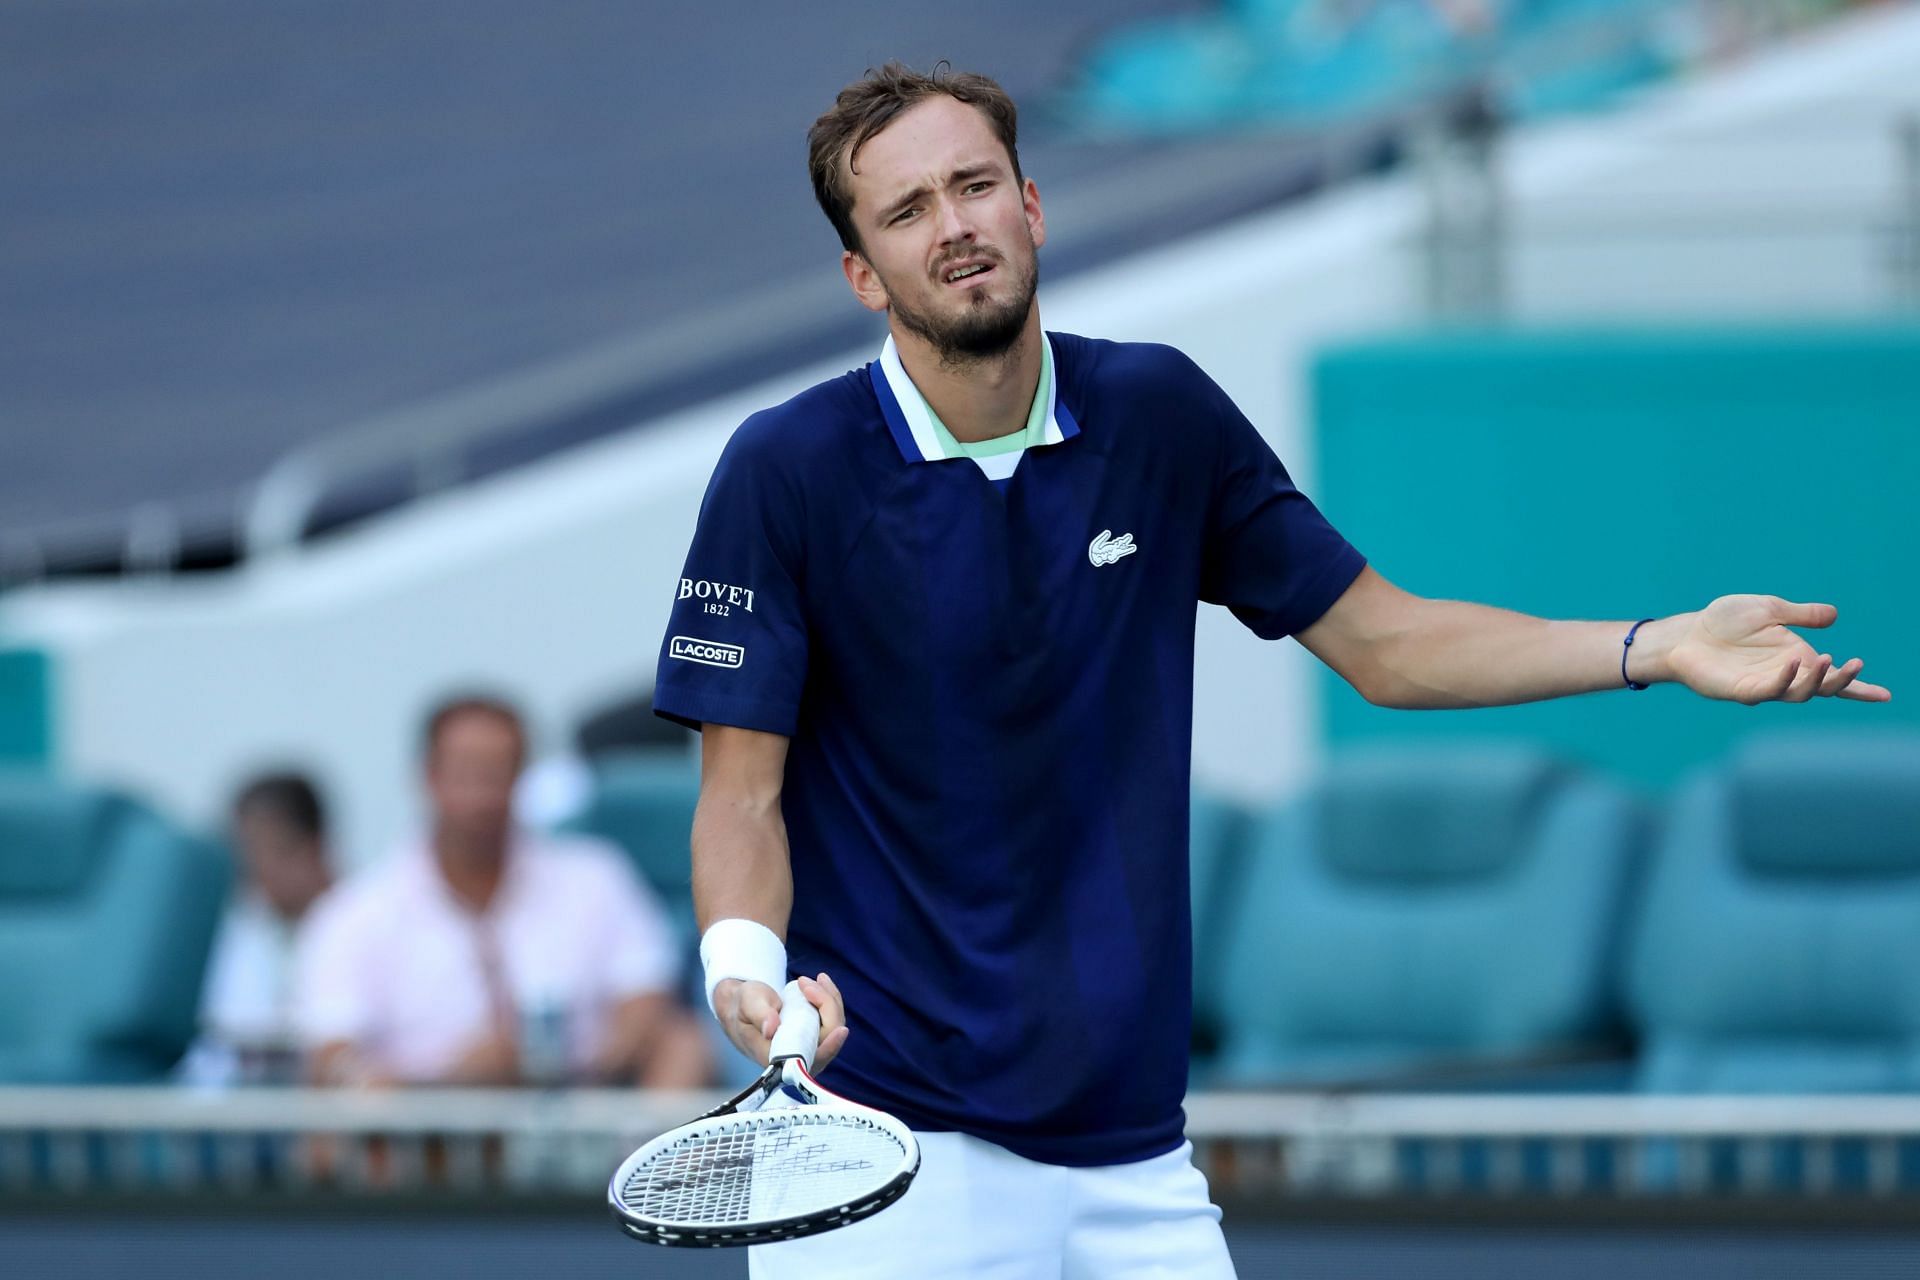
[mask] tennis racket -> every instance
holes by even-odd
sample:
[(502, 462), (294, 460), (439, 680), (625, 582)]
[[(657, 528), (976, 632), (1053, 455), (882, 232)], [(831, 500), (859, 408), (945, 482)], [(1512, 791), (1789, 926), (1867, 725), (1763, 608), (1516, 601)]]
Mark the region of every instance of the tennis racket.
[(818, 1045), (819, 1013), (793, 981), (784, 989), (780, 1023), (771, 1044), (769, 1067), (751, 1086), (712, 1111), (641, 1146), (620, 1165), (609, 1185), (609, 1206), (624, 1231), (637, 1240), (667, 1246), (724, 1247), (776, 1242), (845, 1226), (885, 1209), (905, 1192), (919, 1168), (919, 1146), (909, 1129), (894, 1117), (839, 1097), (815, 1083), (808, 1070)]

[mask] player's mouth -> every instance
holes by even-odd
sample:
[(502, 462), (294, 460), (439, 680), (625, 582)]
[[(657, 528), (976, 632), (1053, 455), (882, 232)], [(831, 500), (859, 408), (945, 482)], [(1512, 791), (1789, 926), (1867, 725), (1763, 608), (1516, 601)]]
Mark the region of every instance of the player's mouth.
[(996, 265), (991, 259), (975, 257), (947, 264), (937, 274), (944, 285), (955, 288), (967, 288), (975, 286), (995, 273)]

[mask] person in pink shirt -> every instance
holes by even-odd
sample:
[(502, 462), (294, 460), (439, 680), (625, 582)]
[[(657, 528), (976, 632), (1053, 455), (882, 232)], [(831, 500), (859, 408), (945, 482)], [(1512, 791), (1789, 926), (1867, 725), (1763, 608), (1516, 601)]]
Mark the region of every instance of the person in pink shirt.
[(537, 834), (516, 826), (512, 814), (513, 789), (526, 760), (526, 735), (519, 714), (502, 700), (472, 696), (450, 699), (432, 712), (425, 737), (424, 786), (430, 812), (427, 830), (380, 863), (331, 890), (315, 907), (299, 941), (294, 1020), (316, 1084), (479, 1085), (633, 1083), (654, 1087), (699, 1087), (712, 1078), (712, 1055), (701, 1026), (676, 997), (681, 967), (670, 921), (620, 849), (592, 837)]

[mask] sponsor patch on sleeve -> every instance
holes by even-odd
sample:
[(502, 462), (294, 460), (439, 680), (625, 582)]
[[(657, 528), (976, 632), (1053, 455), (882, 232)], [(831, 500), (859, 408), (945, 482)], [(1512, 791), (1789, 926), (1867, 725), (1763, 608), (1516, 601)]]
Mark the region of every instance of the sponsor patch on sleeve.
[(744, 661), (744, 647), (686, 636), (674, 636), (670, 639), (669, 654), (671, 658), (731, 669), (741, 667)]

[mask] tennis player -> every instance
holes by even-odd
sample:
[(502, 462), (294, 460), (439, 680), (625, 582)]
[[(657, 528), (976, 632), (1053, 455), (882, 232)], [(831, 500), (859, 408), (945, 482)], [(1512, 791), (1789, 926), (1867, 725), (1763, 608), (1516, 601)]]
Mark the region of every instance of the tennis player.
[(1036, 306), (1037, 256), (1047, 232), (1040, 194), (1017, 160), (1014, 104), (990, 78), (916, 73), (894, 64), (846, 88), (809, 133), (812, 183), (845, 248), (840, 263), (855, 298), (890, 324), (877, 360), (746, 420), (723, 453), (703, 503), (659, 662), (656, 710), (706, 732), (692, 860), (710, 1002), (734, 1044), (763, 1064), (790, 973), (822, 1014), (821, 1062), (838, 1092), (903, 1118), (922, 1136), (923, 1173), (898, 1205), (847, 1229), (752, 1251), (755, 1277), (1222, 1277), (1233, 1273), (1214, 1207), (1182, 1135), (1191, 1001), (1187, 847), (1195, 613), (1199, 603), (1224, 605), (1262, 638), (1295, 637), (1375, 704), (1402, 708), (1483, 707), (1670, 680), (1738, 702), (1889, 697), (1788, 629), (1830, 625), (1835, 608), (1746, 594), (1645, 623), (1552, 621), (1399, 591), (1329, 524), (1222, 390), (1178, 350), (1044, 332)]

